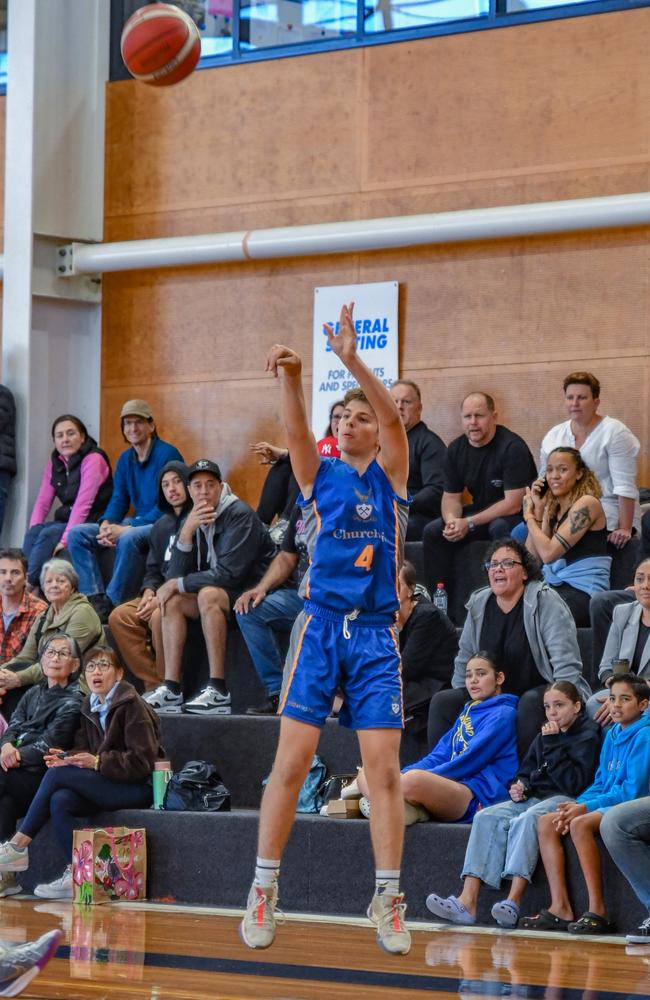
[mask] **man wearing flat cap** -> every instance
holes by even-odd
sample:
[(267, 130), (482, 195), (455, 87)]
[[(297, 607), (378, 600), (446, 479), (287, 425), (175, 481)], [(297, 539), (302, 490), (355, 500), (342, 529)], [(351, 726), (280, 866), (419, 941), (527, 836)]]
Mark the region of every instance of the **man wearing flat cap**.
[[(233, 605), (240, 594), (260, 580), (275, 554), (275, 547), (265, 526), (249, 505), (237, 497), (222, 479), (219, 465), (208, 459), (200, 459), (188, 469), (188, 491), (193, 504), (176, 537), (167, 572), (167, 579), (156, 592), (160, 611), (166, 679), (157, 689), (145, 695), (145, 700), (160, 714), (175, 714), (183, 711), (198, 715), (231, 714), (231, 699), (225, 683), (225, 655), (228, 623)], [(181, 686), (182, 657), (187, 634), (187, 619), (200, 620), (208, 655), (209, 682), (202, 692), (184, 703)]]
[[(114, 607), (138, 593), (144, 569), (149, 537), (154, 522), (162, 516), (158, 503), (158, 485), (161, 469), (171, 460), (183, 461), (178, 448), (158, 438), (152, 412), (148, 402), (134, 398), (123, 405), (120, 416), (122, 433), (129, 446), (119, 457), (115, 469), (112, 494), (107, 507), (98, 524), (87, 523), (74, 526), (68, 534), (68, 549), (79, 578), (79, 590), (87, 596), (104, 623)], [(110, 582), (105, 589), (98, 558), (101, 547), (115, 549), (115, 561)], [(134, 513), (127, 517), (130, 507)]]

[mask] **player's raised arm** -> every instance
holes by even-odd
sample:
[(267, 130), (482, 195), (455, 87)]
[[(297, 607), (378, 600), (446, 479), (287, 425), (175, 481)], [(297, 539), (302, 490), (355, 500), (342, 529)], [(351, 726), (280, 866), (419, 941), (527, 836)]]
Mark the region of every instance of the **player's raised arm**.
[(291, 464), (294, 475), (304, 496), (309, 498), (320, 464), (320, 460), (315, 439), (308, 424), (301, 376), (302, 364), (300, 356), (291, 349), (283, 345), (274, 345), (267, 358), (266, 369), (277, 377), (281, 374), (282, 398), (282, 412), (286, 430)]
[(353, 302), (349, 306), (344, 304), (341, 309), (338, 334), (330, 325), (325, 325), (330, 347), (356, 379), (359, 385), (376, 414), (379, 430), (380, 455), (378, 459), (389, 478), (396, 492), (402, 496), (406, 495), (408, 472), (408, 444), (405, 429), (396, 406), (388, 390), (360, 358), (357, 352), (357, 339), (353, 319)]

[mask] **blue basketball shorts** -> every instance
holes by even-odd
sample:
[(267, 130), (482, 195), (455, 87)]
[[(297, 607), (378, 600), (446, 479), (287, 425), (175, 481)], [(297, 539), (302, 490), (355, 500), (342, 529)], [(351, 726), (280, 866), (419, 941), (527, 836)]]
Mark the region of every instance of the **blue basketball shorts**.
[(335, 692), (340, 687), (344, 700), (339, 715), (339, 723), (350, 729), (403, 728), (403, 702), (398, 632), (394, 625), (363, 625), (363, 614), (355, 621), (343, 621), (343, 617), (315, 607), (308, 602), (304, 611), (299, 613), (292, 631), (279, 710), (280, 714), (314, 726), (322, 726), (330, 713)]

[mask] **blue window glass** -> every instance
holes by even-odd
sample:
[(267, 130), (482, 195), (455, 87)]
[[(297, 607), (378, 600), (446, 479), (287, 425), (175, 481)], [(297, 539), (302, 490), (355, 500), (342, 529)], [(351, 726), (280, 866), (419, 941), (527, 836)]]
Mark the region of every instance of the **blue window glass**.
[(356, 33), (357, 7), (356, 0), (272, 0), (242, 0), (240, 11), (240, 43), (243, 50), (311, 43), (343, 38)]
[(426, 27), (449, 21), (488, 16), (489, 12), (489, 0), (377, 0), (374, 5), (366, 5), (364, 13), (364, 31), (369, 32), (379, 32)]

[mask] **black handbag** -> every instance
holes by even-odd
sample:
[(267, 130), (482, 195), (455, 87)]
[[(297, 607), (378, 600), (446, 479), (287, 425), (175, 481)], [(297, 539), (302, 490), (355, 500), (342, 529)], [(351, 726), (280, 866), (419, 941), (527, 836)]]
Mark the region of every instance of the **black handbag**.
[(230, 811), (231, 805), (230, 793), (224, 784), (214, 765), (206, 761), (188, 761), (179, 772), (173, 774), (167, 786), (163, 804), (163, 809), (171, 811)]

